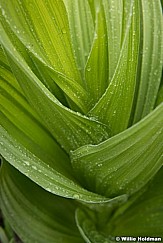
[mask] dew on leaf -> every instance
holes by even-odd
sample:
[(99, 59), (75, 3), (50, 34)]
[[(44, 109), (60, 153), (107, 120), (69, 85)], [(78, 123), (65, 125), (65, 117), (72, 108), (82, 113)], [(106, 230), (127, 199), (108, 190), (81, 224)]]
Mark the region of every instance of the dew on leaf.
[(37, 170), (37, 167), (33, 165), (32, 168), (35, 170)]
[(48, 192), (52, 192), (53, 191), (49, 188), (45, 188)]
[(74, 194), (73, 197), (75, 199), (79, 199), (80, 198), (79, 194)]
[(28, 161), (24, 161), (24, 162), (28, 167), (30, 164)]
[(64, 34), (66, 34), (66, 29), (64, 27), (62, 30), (63, 35)]

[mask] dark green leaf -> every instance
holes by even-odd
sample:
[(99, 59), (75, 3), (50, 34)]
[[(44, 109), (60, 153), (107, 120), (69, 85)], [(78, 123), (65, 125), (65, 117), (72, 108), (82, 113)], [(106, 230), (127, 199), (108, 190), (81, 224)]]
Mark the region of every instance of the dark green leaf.
[(76, 214), (76, 220), (78, 228), (81, 234), (85, 241), (85, 242), (90, 243), (108, 243), (112, 242), (111, 239), (102, 233), (98, 231), (97, 227), (96, 229), (96, 223), (95, 225), (96, 220), (95, 215), (89, 211), (84, 211), (80, 209), (77, 209)]
[(76, 227), (74, 217), (75, 209), (76, 207), (73, 201), (61, 198), (51, 194), (45, 191), (15, 169), (5, 162), (1, 171), (1, 180), (0, 193), (1, 197), (0, 201), (2, 209), (5, 215), (13, 228), (23, 241), (24, 242), (36, 242), (43, 243), (47, 242), (66, 243), (82, 243), (83, 241), (80, 236)]
[(163, 169), (161, 169), (157, 174), (147, 190), (139, 197), (130, 206), (130, 200), (128, 203), (129, 207), (125, 206), (121, 208), (109, 223), (112, 229), (112, 235), (141, 236), (146, 236), (163, 237), (163, 195), (162, 191), (163, 185)]

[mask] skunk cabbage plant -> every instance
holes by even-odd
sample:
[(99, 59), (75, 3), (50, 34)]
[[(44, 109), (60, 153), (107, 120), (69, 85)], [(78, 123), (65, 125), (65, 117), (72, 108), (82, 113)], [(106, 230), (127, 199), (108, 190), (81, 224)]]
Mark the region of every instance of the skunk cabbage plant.
[(15, 242), (14, 233), (25, 243), (80, 243), (84, 242), (93, 243), (106, 243), (118, 241), (126, 241), (121, 237), (154, 237), (149, 239), (155, 241), (163, 238), (163, 171), (162, 167), (163, 161), (162, 153), (163, 149), (163, 95), (162, 68), (163, 46), (162, 40), (163, 32), (162, 9), (161, 0), (22, 0), (0, 0), (1, 19), (0, 36), (1, 41), (0, 56), (0, 147), (2, 161), (0, 175), (0, 206), (3, 217), (8, 226), (0, 226), (0, 237), (2, 242)]

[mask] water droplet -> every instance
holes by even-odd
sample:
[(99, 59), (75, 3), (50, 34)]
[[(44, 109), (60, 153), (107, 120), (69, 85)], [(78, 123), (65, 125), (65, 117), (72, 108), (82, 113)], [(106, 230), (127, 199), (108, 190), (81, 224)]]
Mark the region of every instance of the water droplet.
[(2, 15), (5, 16), (5, 12), (3, 8), (2, 11)]
[(97, 33), (95, 33), (94, 38), (95, 39), (99, 38), (98, 37)]
[(75, 199), (79, 199), (81, 197), (77, 194), (74, 194), (73, 197)]
[(66, 34), (66, 29), (63, 28), (62, 31), (63, 34)]
[(101, 167), (102, 165), (102, 163), (100, 163), (96, 166)]
[(33, 169), (36, 170), (37, 170), (37, 167), (36, 166), (32, 166)]
[(30, 164), (28, 161), (24, 161), (24, 162), (28, 167)]
[(47, 191), (52, 192), (50, 188), (46, 188)]

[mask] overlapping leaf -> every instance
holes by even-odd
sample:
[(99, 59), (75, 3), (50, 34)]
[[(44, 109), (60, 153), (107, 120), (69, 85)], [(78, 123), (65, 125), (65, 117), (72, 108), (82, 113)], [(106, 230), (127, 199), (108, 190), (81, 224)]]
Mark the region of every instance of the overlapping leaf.
[[(108, 41), (108, 82), (109, 84), (115, 72), (117, 66), (121, 51), (121, 49), (124, 39), (126, 32), (127, 25), (130, 21), (129, 20), (129, 13), (131, 13), (133, 4), (133, 1), (123, 1), (119, 0), (115, 1), (114, 0), (106, 1), (108, 0), (104, 0), (102, 1), (104, 9), (107, 27), (107, 31), (106, 32)], [(100, 64), (103, 65), (103, 62)], [(122, 13), (126, 12), (125, 13), (125, 14)]]
[(163, 104), (161, 104), (144, 119), (136, 125), (98, 145), (92, 146), (94, 145), (83, 146), (72, 153), (72, 164), (75, 171), (78, 175), (82, 183), (92, 190), (106, 195), (112, 197), (125, 193), (131, 194), (138, 190), (148, 182), (156, 173), (159, 170), (163, 163), (162, 153), (163, 139), (163, 118), (162, 114), (163, 110)]
[(89, 109), (93, 107), (98, 101), (99, 99), (105, 91), (107, 87), (108, 81), (108, 66), (109, 68), (108, 61), (108, 42), (106, 20), (105, 18), (104, 7), (103, 5), (99, 3), (98, 11), (96, 11), (96, 24), (95, 29), (94, 38), (91, 50), (85, 69), (85, 76), (87, 87), (88, 92), (90, 96), (90, 107)]
[[(0, 79), (1, 87), (0, 92), (1, 102), (1, 140), (0, 149), (1, 155), (19, 170), (33, 180), (39, 185), (56, 194), (68, 197), (72, 197), (77, 196), (82, 191), (91, 196), (92, 195), (96, 201), (96, 197), (103, 201), (104, 198), (101, 197), (88, 192), (80, 187), (73, 176), (69, 158), (67, 155), (56, 142), (42, 122), (37, 114), (30, 106), (27, 102), (18, 83), (15, 79), (4, 58), (5, 61), (2, 62)], [(73, 189), (74, 185), (77, 189)], [(2, 55), (4, 57), (3, 52)]]
[(113, 77), (106, 91), (102, 97), (95, 106), (90, 112), (89, 114), (96, 117), (106, 124), (110, 126), (111, 131), (111, 135), (114, 135), (126, 129), (128, 125), (135, 90), (136, 80), (136, 73), (138, 62), (139, 33), (139, 16), (140, 12), (139, 9), (139, 5), (137, 1), (135, 1), (134, 6), (132, 0), (127, 8), (130, 13), (128, 16), (126, 27), (124, 31), (124, 39), (118, 63)]
[(17, 1), (14, 2), (10, 1), (1, 1), (2, 16), (4, 17), (4, 22), (7, 21), (11, 28), (18, 37), (25, 45), (32, 52), (42, 60), (42, 59), (48, 64), (52, 66), (57, 71), (64, 74), (70, 78), (75, 78), (76, 82), (81, 82), (78, 72), (77, 72), (71, 46), (67, 16), (65, 8), (63, 1), (56, 2), (50, 1), (36, 1), (32, 2), (24, 1), (23, 2)]
[[(0, 203), (4, 213), (11, 225), (15, 231), (21, 238), (25, 242), (57, 242), (55, 243), (67, 242), (82, 243), (83, 241), (79, 233), (75, 224), (74, 215), (76, 206), (73, 201), (61, 198), (51, 194), (47, 192), (38, 186), (23, 175), (17, 171), (6, 162), (5, 162), (1, 171), (1, 184), (0, 188), (1, 196)], [(64, 211), (66, 207), (67, 212), (65, 215)]]
[(116, 211), (116, 212), (106, 216), (107, 218), (107, 223), (103, 224), (99, 224), (98, 218), (104, 217), (101, 212), (95, 213), (91, 210), (78, 208), (76, 212), (76, 219), (77, 225), (81, 234), (87, 243), (93, 242), (98, 243), (109, 242), (117, 242), (114, 237), (119, 237), (118, 240), (126, 242), (127, 240), (122, 236), (136, 237), (140, 236), (159, 237), (161, 238), (163, 235), (162, 231), (163, 225), (162, 219), (163, 215), (163, 198), (162, 191), (163, 181), (162, 179), (163, 171), (161, 168), (157, 175), (152, 182), (147, 187), (145, 192), (140, 195), (137, 195), (132, 198), (125, 204)]
[[(87, 0), (83, 0), (82, 2), (79, 0), (75, 1), (71, 0), (64, 0), (67, 9), (69, 21), (70, 31), (71, 35), (71, 39), (75, 56), (77, 64), (78, 64), (78, 68), (80, 71), (84, 82), (84, 71), (87, 59), (91, 49), (93, 39), (94, 31), (94, 24), (89, 4)], [(86, 85), (86, 83), (83, 84)]]
[(10, 60), (10, 64), (16, 76), (18, 81), (24, 92), (28, 100), (38, 113), (39, 115), (45, 123), (52, 134), (56, 139), (63, 147), (67, 151), (69, 151), (84, 144), (91, 143), (98, 143), (102, 139), (103, 139), (108, 135), (105, 131), (105, 127), (101, 124), (95, 121), (89, 119), (68, 109), (62, 105), (40, 81), (32, 71), (19, 53), (15, 49), (15, 53), (13, 53), (12, 48), (14, 48), (12, 44), (5, 33), (3, 33), (3, 42), (6, 48), (7, 53)]
[[(150, 230), (151, 236), (162, 235), (162, 204), (163, 200), (161, 192), (162, 180), (162, 163), (163, 132), (162, 128), (163, 120), (162, 87), (160, 83), (162, 64), (162, 17), (160, 0), (130, 0), (93, 0), (73, 1), (69, 0), (53, 1), (37, 0), (33, 1), (8, 1), (2, 0), (0, 4), (2, 25), (0, 30), (2, 44), (9, 62), (5, 59), (4, 52), (0, 49), (0, 72), (1, 125), (0, 129), (1, 139), (0, 146), (1, 154), (11, 165), (4, 161), (1, 173), (1, 207), (16, 232), (20, 235), (24, 242), (84, 242), (90, 242), (101, 243), (114, 241), (114, 236), (125, 234), (130, 235), (148, 235)], [(76, 212), (76, 226), (73, 218), (77, 202), (55, 196), (54, 194), (68, 198), (78, 199), (82, 201)], [(155, 176), (152, 186), (144, 194), (143, 187)], [(129, 195), (133, 195), (128, 202), (121, 206)], [(69, 210), (67, 214), (63, 214), (65, 207)], [(132, 128), (127, 128), (137, 122)], [(115, 137), (107, 139), (110, 135)]]
[[(37, 157), (27, 149), (19, 142), (12, 137), (5, 129), (1, 126), (0, 129), (1, 138), (0, 149), (2, 156), (11, 164), (20, 171), (46, 190), (58, 195), (65, 197), (79, 199), (85, 201), (95, 202), (99, 202), (108, 201), (108, 199), (96, 194), (90, 192), (84, 189), (76, 182), (72, 178), (70, 179), (63, 173), (58, 172), (59, 168), (58, 167), (54, 168), (50, 166), (45, 162)], [(14, 129), (14, 128), (10, 123), (10, 128)], [(20, 130), (18, 135), (21, 136)]]
[(141, 22), (141, 27), (142, 31), (141, 36), (141, 43), (139, 55), (139, 61), (138, 78), (137, 76), (138, 83), (137, 92), (135, 98), (134, 113), (134, 117), (133, 121), (134, 123), (138, 121), (145, 116), (150, 112), (151, 112), (154, 107), (156, 100), (161, 78), (162, 69), (163, 61), (163, 43), (162, 39), (163, 35), (163, 22), (161, 4), (159, 0), (154, 1), (150, 0), (151, 1), (146, 0), (141, 2), (141, 9), (142, 13)]
[(88, 211), (84, 211), (80, 209), (77, 209), (76, 214), (76, 220), (78, 228), (85, 241), (85, 242), (90, 243), (92, 242), (97, 243), (112, 243), (111, 238), (110, 238), (103, 234), (99, 231), (98, 230), (96, 226), (96, 218), (93, 212)]
[(1, 106), (0, 104), (1, 112), (1, 124), (14, 137), (34, 154), (48, 163), (59, 168), (63, 168), (64, 174), (66, 171), (70, 173), (69, 165), (68, 161), (70, 160), (66, 154), (55, 141), (44, 125), (42, 123), (38, 115), (30, 106), (27, 102), (19, 85), (13, 75), (7, 64), (5, 64), (4, 60), (0, 68), (1, 73), (0, 76), (0, 92)]
[[(87, 105), (86, 107), (87, 97), (83, 95), (85, 89), (82, 89), (83, 83), (79, 72), (75, 63), (74, 54), (71, 47), (71, 42), (68, 23), (67, 14), (63, 1), (61, 1), (55, 4), (54, 2), (35, 1), (34, 6), (25, 1), (21, 4), (18, 0), (14, 4), (11, 2), (6, 3), (2, 1), (1, 3), (2, 15), (1, 17), (3, 26), (12, 40), (13, 39), (15, 46), (18, 39), (20, 43), (16, 47), (21, 53), (21, 42), (25, 48), (23, 51), (25, 57), (30, 54), (31, 57), (36, 63), (43, 74), (50, 70), (50, 75), (46, 76), (46, 82), (55, 92), (58, 92), (58, 86), (65, 92), (67, 101), (72, 108), (86, 112)], [(80, 101), (79, 105), (74, 103)], [(73, 95), (75, 90), (76, 96)], [(17, 13), (21, 13), (18, 16)], [(32, 67), (35, 64), (31, 64)]]
[(130, 205), (130, 200), (128, 203), (129, 208), (125, 206), (119, 209), (119, 210), (110, 222), (109, 224), (112, 229), (112, 235), (117, 236), (125, 235), (140, 236), (163, 237), (163, 220), (162, 222), (163, 214), (163, 196), (162, 192), (163, 182), (163, 169), (161, 168), (149, 187), (142, 195), (135, 200), (135, 202)]

